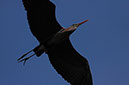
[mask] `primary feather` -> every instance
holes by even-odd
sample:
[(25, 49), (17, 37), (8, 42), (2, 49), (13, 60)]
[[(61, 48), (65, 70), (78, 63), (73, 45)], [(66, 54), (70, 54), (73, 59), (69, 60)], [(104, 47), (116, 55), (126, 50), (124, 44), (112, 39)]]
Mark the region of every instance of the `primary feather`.
[(27, 11), (27, 17), (28, 21), (31, 31), (36, 38), (37, 38), (40, 43), (45, 41), (48, 37), (57, 32), (61, 29), (62, 29), (62, 28), (57, 21), (55, 15), (55, 5), (51, 2), (48, 0), (22, 0), (26, 11)]

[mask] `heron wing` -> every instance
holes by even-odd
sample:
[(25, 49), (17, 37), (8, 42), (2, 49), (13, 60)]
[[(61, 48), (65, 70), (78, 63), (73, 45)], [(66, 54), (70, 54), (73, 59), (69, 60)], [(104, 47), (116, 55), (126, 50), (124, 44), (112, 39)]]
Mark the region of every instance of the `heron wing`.
[(68, 39), (64, 41), (54, 47), (49, 49), (48, 52), (49, 59), (51, 63), (58, 73), (66, 80), (70, 83), (72, 84), (70, 85), (92, 85), (92, 79), (90, 70), (89, 66), (88, 61), (75, 50), (72, 45), (69, 39)]
[(48, 0), (22, 0), (26, 11), (27, 11), (27, 17), (30, 28), (33, 35), (37, 38), (39, 42), (44, 42), (49, 37), (60, 30), (61, 28), (62, 30), (62, 28), (57, 21), (55, 15), (55, 5), (51, 2)]

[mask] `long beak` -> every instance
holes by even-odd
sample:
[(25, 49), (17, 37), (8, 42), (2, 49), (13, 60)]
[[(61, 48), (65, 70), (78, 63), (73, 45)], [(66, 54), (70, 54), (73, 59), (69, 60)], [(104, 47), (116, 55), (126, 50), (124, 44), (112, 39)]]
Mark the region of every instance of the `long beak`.
[(88, 19), (80, 23), (78, 23), (77, 27), (90, 20)]

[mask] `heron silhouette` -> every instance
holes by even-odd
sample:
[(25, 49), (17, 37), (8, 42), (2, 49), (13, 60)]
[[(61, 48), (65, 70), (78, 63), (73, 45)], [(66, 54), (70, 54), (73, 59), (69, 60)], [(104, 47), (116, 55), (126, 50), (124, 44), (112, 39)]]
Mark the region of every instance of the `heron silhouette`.
[[(27, 17), (28, 21), (32, 34), (36, 37), (40, 44), (30, 51), (26, 53), (18, 59), (18, 62), (20, 62), (24, 61), (24, 65), (28, 59), (35, 55), (39, 57), (40, 56), (45, 52), (47, 54), (52, 65), (59, 74), (68, 82), (72, 85), (92, 85), (92, 78), (90, 68), (87, 59), (80, 55), (73, 47), (70, 41), (69, 36), (82, 24), (88, 21), (88, 19), (80, 23), (74, 24), (66, 29), (61, 26), (57, 21), (55, 15), (55, 5), (49, 0), (22, 0), (26, 11), (27, 11)], [(34, 53), (34, 54), (28, 57), (24, 57), (28, 54), (33, 51)]]

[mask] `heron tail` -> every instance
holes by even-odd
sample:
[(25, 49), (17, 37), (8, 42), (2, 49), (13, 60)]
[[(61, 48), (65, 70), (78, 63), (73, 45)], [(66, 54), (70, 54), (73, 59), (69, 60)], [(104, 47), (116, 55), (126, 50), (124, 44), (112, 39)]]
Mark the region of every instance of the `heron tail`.
[(38, 58), (40, 56), (45, 52), (45, 48), (44, 45), (38, 45), (38, 46), (33, 49), (33, 50)]

